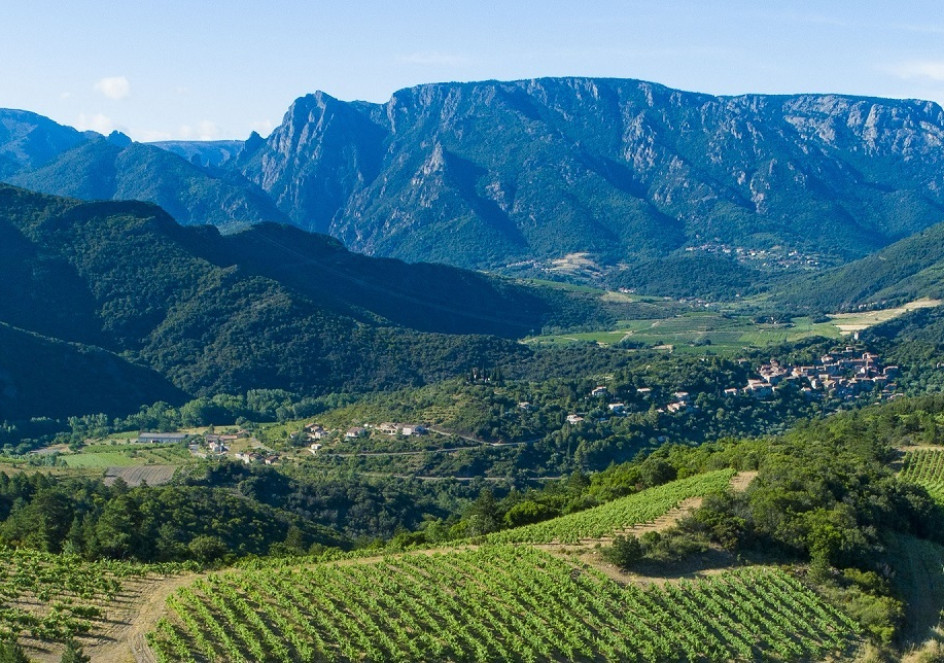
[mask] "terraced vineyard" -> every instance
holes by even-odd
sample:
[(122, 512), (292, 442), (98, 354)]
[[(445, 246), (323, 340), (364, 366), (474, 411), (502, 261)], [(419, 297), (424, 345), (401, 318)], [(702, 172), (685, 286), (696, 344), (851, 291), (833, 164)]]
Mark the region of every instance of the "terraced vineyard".
[(923, 449), (908, 452), (905, 457), (903, 467), (899, 475), (902, 480), (918, 484), (926, 488), (930, 495), (939, 501), (944, 502), (944, 450)]
[(40, 640), (63, 640), (77, 634), (88, 633), (104, 621), (107, 604), (121, 592), (125, 580), (168, 568), (110, 561), (90, 563), (74, 556), (49, 554), (25, 550), (0, 549), (0, 638), (27, 636)]
[(734, 571), (719, 576), (646, 589), (621, 586), (595, 570), (529, 547), (484, 546), (435, 554), (416, 553), (376, 560), (323, 564), (305, 568), (270, 568), (211, 576), (175, 593), (168, 601), (169, 611), (148, 638), (159, 661), (202, 662), (276, 661), (286, 663), (305, 661), (645, 661), (810, 660), (841, 653), (852, 644), (859, 627), (785, 572), (764, 568)]
[(640, 492), (581, 512), (530, 525), (489, 534), (485, 539), (491, 543), (553, 543), (575, 544), (584, 539), (596, 539), (616, 533), (638, 524), (649, 522), (663, 515), (686, 499), (724, 491), (734, 474), (734, 470), (720, 470), (676, 481)]

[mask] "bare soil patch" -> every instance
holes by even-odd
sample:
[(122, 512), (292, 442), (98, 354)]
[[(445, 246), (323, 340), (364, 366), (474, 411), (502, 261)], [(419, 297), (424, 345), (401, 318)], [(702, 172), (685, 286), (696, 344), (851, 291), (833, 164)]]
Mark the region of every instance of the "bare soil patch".
[[(106, 605), (104, 617), (93, 621), (92, 631), (75, 639), (93, 662), (112, 663), (157, 663), (146, 644), (144, 635), (153, 628), (162, 613), (167, 596), (177, 588), (193, 582), (197, 574), (188, 573), (177, 576), (155, 576), (124, 580), (122, 591)], [(25, 648), (30, 660), (40, 663), (59, 663), (65, 644), (40, 641), (21, 637), (20, 642)]]
[(113, 483), (119, 476), (130, 486), (134, 487), (139, 486), (145, 481), (150, 487), (167, 483), (172, 479), (177, 469), (176, 465), (141, 465), (139, 466), (124, 466), (108, 467), (105, 474), (104, 480), (107, 486)]

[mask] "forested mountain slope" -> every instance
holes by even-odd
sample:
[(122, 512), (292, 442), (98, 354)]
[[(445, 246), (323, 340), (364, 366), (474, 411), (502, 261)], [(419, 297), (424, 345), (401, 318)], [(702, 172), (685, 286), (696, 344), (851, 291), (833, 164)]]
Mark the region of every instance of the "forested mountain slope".
[(846, 265), (799, 280), (775, 295), (778, 300), (796, 307), (832, 311), (853, 308), (861, 305), (872, 306), (904, 303), (922, 297), (939, 298), (944, 295), (944, 222), (895, 243), (876, 253)]
[[(452, 268), (377, 260), (351, 254), (332, 239), (267, 224), (237, 235), (223, 236), (213, 227), (183, 228), (153, 204), (133, 202), (85, 203), (2, 186), (0, 192), (1, 261), (0, 322), (54, 339), (99, 347), (112, 365), (135, 361), (148, 376), (135, 393), (139, 403), (185, 394), (240, 393), (253, 388), (275, 388), (310, 394), (352, 389), (365, 390), (418, 383), (497, 363), (529, 351), (509, 340), (570, 315), (582, 320), (600, 313), (589, 300), (560, 292), (522, 286)], [(54, 406), (24, 398), (26, 380), (56, 382), (57, 371), (30, 376), (25, 362), (40, 341), (19, 334), (21, 353), (2, 362), (8, 393), (21, 395), (11, 412), (39, 413)], [(122, 384), (129, 367), (111, 370), (114, 388)], [(82, 413), (75, 402), (53, 408)], [(108, 411), (122, 410), (120, 398)]]

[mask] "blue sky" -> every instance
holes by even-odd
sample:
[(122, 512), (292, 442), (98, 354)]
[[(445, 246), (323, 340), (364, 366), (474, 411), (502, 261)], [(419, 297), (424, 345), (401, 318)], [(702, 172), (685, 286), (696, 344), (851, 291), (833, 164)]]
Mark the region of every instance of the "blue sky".
[(0, 28), (0, 107), (31, 109), (64, 124), (106, 132), (118, 128), (137, 140), (246, 138), (252, 129), (267, 135), (295, 98), (319, 89), (343, 100), (386, 101), (395, 90), (427, 82), (525, 78), (568, 75), (637, 78), (712, 94), (827, 92), (944, 101), (944, 4), (923, 0), (896, 3), (873, 1), (766, 2), (733, 0), (559, 2), (555, 0), (398, 1), (198, 0), (32, 0), (6, 3)]

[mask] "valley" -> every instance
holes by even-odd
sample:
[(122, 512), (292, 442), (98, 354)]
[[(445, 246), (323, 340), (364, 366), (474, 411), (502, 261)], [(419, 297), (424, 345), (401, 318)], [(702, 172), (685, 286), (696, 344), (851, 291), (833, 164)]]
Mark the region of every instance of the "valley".
[(941, 651), (941, 564), (944, 559), (944, 184), (940, 177), (944, 113), (932, 102), (835, 95), (706, 95), (630, 79), (572, 77), (421, 85), (396, 91), (386, 103), (344, 102), (321, 91), (298, 98), (269, 136), (243, 140), (135, 142), (120, 132), (77, 131), (29, 111), (0, 110), (0, 637), (0, 660), (123, 662), (482, 661), (930, 661)]

